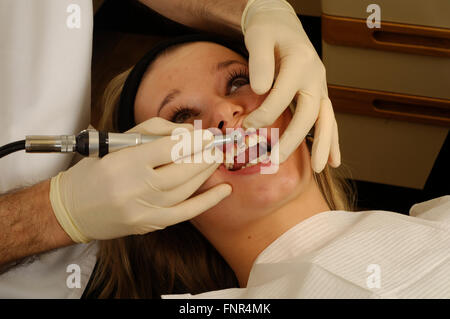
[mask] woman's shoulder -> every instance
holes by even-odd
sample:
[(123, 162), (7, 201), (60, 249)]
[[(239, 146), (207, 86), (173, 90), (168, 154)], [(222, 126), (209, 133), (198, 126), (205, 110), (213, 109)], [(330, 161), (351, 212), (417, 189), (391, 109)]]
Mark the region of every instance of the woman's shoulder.
[(410, 210), (409, 215), (411, 216), (429, 220), (446, 222), (450, 223), (450, 195), (443, 196), (420, 203), (413, 205)]
[(396, 219), (411, 222), (425, 223), (430, 222), (439, 223), (444, 225), (448, 224), (450, 227), (450, 195), (447, 195), (415, 204), (410, 208), (409, 214), (403, 214), (390, 211), (378, 210), (352, 211), (330, 211), (334, 214), (329, 214), (328, 218), (334, 215), (335, 219), (346, 219), (350, 221), (350, 223), (358, 223), (363, 219), (377, 220), (390, 219)]

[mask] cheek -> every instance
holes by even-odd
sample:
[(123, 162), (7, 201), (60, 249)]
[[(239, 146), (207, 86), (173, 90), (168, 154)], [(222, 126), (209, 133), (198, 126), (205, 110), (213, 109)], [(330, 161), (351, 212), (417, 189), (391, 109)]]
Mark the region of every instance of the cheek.
[(282, 164), (280, 165), (277, 173), (272, 175), (261, 175), (266, 178), (259, 183), (257, 183), (254, 188), (250, 185), (245, 186), (255, 191), (254, 196), (255, 199), (254, 204), (263, 210), (266, 206), (271, 209), (277, 207), (288, 199), (296, 196), (304, 190), (305, 190), (311, 178), (312, 178), (311, 169), (308, 159), (309, 153), (305, 143), (302, 143), (300, 147)]
[(248, 89), (252, 92), (250, 93), (249, 94), (249, 102), (247, 108), (247, 113), (249, 113), (257, 109), (264, 101), (268, 95), (270, 93), (268, 93), (261, 95), (256, 95), (250, 88)]
[(244, 205), (253, 207), (263, 211), (275, 207), (293, 192), (294, 192), (300, 183), (301, 179), (301, 175), (299, 172), (295, 172), (282, 168), (276, 176), (276, 178), (268, 178), (265, 182), (254, 185), (248, 185), (244, 188), (248, 191), (242, 191), (239, 197), (246, 204)]

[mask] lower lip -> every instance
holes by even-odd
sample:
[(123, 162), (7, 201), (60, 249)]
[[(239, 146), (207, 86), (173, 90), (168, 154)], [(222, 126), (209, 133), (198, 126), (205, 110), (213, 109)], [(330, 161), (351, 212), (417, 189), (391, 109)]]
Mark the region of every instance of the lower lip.
[(266, 163), (259, 163), (255, 165), (237, 170), (233, 171), (226, 169), (224, 165), (222, 163), (219, 167), (219, 170), (231, 175), (251, 175), (262, 172), (261, 171), (262, 166), (263, 167), (267, 167), (271, 165), (271, 164), (270, 160)]

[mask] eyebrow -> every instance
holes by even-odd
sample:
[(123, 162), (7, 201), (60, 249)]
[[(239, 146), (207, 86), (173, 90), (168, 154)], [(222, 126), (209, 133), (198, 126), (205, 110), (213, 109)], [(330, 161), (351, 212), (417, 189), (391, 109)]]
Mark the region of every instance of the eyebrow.
[(247, 66), (247, 64), (237, 60), (226, 60), (228, 61), (224, 61), (217, 64), (216, 69), (218, 71), (219, 71), (233, 64), (240, 64), (246, 66)]
[[(160, 105), (158, 109), (157, 115), (158, 117), (160, 113), (162, 109), (162, 108), (175, 98), (175, 97), (181, 93), (181, 91), (177, 89), (173, 89), (163, 100)], [(215, 68), (216, 72), (220, 71), (229, 66), (233, 64), (240, 64), (246, 66), (248, 65), (238, 60), (225, 60), (227, 61), (220, 62), (217, 64)]]
[(161, 109), (178, 95), (181, 93), (180, 90), (176, 89), (174, 89), (164, 98), (160, 105), (158, 109), (157, 116), (159, 116)]

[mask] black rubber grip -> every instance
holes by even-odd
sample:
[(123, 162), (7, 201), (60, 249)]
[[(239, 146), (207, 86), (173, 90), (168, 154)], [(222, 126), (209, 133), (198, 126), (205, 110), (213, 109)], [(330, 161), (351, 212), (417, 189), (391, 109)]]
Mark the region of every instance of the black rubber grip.
[(108, 140), (108, 133), (106, 132), (99, 132), (99, 156), (100, 158), (104, 156), (109, 153)]
[(80, 154), (84, 156), (89, 156), (89, 133), (86, 131), (82, 131), (76, 138), (76, 151)]

